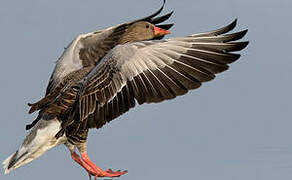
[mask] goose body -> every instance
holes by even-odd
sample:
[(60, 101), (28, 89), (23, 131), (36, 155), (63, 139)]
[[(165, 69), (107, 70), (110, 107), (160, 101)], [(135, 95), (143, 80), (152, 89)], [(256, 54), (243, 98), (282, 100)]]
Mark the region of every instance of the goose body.
[[(99, 128), (133, 108), (136, 104), (155, 103), (174, 98), (185, 94), (190, 90), (199, 88), (203, 83), (214, 79), (216, 74), (227, 70), (229, 64), (237, 60), (241, 56), (233, 52), (243, 50), (249, 43), (236, 41), (244, 37), (248, 30), (226, 34), (236, 26), (236, 20), (225, 27), (209, 32), (162, 40), (164, 36), (170, 33), (168, 29), (174, 24), (160, 24), (171, 16), (172, 12), (162, 16), (156, 17), (164, 8), (164, 2), (162, 7), (156, 12), (150, 16), (101, 30), (77, 36), (68, 46), (57, 62), (50, 79), (44, 98), (37, 102), (29, 105), (31, 107), (29, 114), (39, 110), (37, 118), (30, 124), (26, 128), (31, 130), (18, 150), (2, 162), (6, 173), (7, 173), (34, 160), (48, 150), (60, 144), (65, 144), (70, 151), (72, 159), (79, 164), (88, 172), (89, 176), (100, 177), (117, 177), (126, 173), (125, 171), (102, 170), (91, 161), (87, 154), (86, 140), (90, 128)], [(80, 156), (75, 152), (76, 148), (80, 151)]]

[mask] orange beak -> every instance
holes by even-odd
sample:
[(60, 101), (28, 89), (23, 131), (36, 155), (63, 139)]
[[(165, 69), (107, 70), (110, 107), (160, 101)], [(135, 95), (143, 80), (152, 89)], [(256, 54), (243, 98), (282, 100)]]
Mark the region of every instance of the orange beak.
[(154, 26), (154, 34), (157, 38), (157, 36), (161, 36), (165, 35), (170, 34), (170, 31), (164, 29)]

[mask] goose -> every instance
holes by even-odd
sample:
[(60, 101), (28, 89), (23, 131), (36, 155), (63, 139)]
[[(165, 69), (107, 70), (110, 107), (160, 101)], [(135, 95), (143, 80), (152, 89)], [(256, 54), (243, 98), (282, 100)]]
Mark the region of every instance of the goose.
[(6, 174), (34, 160), (50, 149), (63, 143), (68, 149), (72, 159), (87, 171), (90, 179), (93, 175), (95, 179), (102, 177), (118, 177), (127, 173), (127, 171), (114, 171), (110, 169), (104, 170), (97, 166), (88, 156), (86, 140), (90, 129), (98, 129), (127, 112), (137, 104), (156, 103), (171, 99), (185, 94), (190, 90), (199, 88), (202, 83), (213, 80), (217, 74), (227, 70), (230, 64), (237, 60), (240, 56), (237, 52), (242, 50), (248, 45), (248, 41), (238, 41), (246, 35), (248, 29), (233, 33), (227, 33), (235, 28), (237, 20), (222, 28), (208, 32), (192, 34), (187, 36), (163, 39), (164, 36), (170, 34), (169, 30), (174, 24), (159, 24), (169, 19), (173, 12), (158, 16), (164, 8), (165, 0), (162, 5), (155, 13), (143, 18), (97, 31), (79, 35), (70, 43), (56, 63), (48, 84), (45, 95), (42, 99), (35, 103), (29, 103), (30, 108), (29, 113), (38, 112), (38, 116), (32, 123), (27, 125), (26, 129), (30, 131), (17, 151), (2, 162)]

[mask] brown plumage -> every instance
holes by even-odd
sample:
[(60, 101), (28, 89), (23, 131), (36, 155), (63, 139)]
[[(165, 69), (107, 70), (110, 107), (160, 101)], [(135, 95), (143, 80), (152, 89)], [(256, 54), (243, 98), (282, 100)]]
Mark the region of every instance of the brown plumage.
[[(89, 129), (87, 125), (83, 123), (82, 128), (80, 128), (81, 124), (75, 119), (79, 118), (74, 116), (76, 114), (74, 106), (78, 100), (76, 98), (79, 89), (78, 85), (88, 74), (103, 56), (106, 52), (110, 50), (111, 46), (114, 45), (122, 44), (140, 41), (145, 40), (150, 40), (156, 37), (169, 33), (168, 31), (161, 29), (146, 21), (138, 21), (128, 26), (126, 30), (123, 28), (117, 27), (109, 37), (102, 42), (112, 42), (110, 43), (105, 43), (101, 46), (102, 52), (94, 50), (95, 46), (80, 49), (79, 55), (82, 62), (83, 68), (72, 72), (65, 76), (62, 82), (51, 91), (47, 93), (45, 97), (39, 101), (33, 104), (28, 103), (30, 107), (29, 113), (32, 113), (38, 110), (41, 110), (37, 119), (43, 115), (55, 117), (54, 116), (63, 121), (62, 125), (63, 129), (56, 135), (57, 138), (63, 135), (66, 129), (66, 135), (74, 138), (75, 133), (76, 134), (79, 129), (82, 131), (85, 129)], [(87, 98), (89, 105), (85, 108), (86, 114), (93, 113), (95, 108), (96, 99), (92, 96)], [(116, 92), (110, 92), (112, 96)], [(110, 74), (104, 74), (104, 76), (108, 76)], [(107, 82), (103, 82), (105, 87)], [(82, 138), (84, 142), (87, 138)], [(27, 129), (31, 128), (33, 126), (29, 126)], [(76, 123), (73, 124), (74, 119)], [(106, 97), (109, 94), (105, 94)]]
[[(156, 17), (163, 9), (164, 4), (159, 10), (150, 16), (137, 20), (112, 27), (99, 31), (78, 36), (68, 47), (58, 61), (48, 85), (45, 97), (34, 104), (30, 104), (29, 114), (39, 110), (39, 114), (35, 121), (25, 128), (30, 129), (46, 116), (46, 121), (55, 120), (61, 122), (61, 127), (55, 135), (54, 139), (65, 138), (65, 143), (70, 150), (73, 159), (82, 166), (92, 175), (113, 177), (121, 175), (126, 172), (102, 171), (92, 163), (86, 153), (86, 140), (89, 128), (99, 128), (126, 112), (135, 106), (137, 100), (138, 104), (149, 103), (156, 103), (186, 94), (190, 90), (199, 88), (202, 84), (215, 78), (215, 74), (225, 71), (229, 68), (229, 64), (237, 60), (241, 56), (233, 52), (242, 50), (248, 45), (247, 41), (238, 41), (246, 34), (247, 30), (228, 34), (236, 25), (236, 20), (227, 26), (214, 31), (175, 38), (161, 40), (169, 31), (173, 24), (165, 24), (159, 25), (171, 16), (172, 12), (160, 17)], [(81, 159), (75, 152), (76, 146), (81, 153)]]

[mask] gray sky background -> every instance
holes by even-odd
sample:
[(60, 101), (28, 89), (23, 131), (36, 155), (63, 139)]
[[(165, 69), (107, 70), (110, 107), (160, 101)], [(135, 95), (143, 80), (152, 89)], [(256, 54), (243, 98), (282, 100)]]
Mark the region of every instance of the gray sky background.
[[(98, 131), (91, 130), (88, 140), (88, 152), (92, 159), (103, 168), (126, 169), (130, 172), (119, 180), (178, 179), (221, 180), (292, 180), (292, 122), (291, 113), (292, 87), (291, 80), (292, 62), (291, 55), (292, 27), (291, 18), (292, 0), (183, 0), (179, 1), (168, 0), (164, 12), (175, 11), (169, 22), (175, 22), (170, 37), (187, 35), (192, 33), (212, 30), (223, 26), (238, 18), (237, 30), (250, 29), (245, 39), (250, 41), (248, 48), (242, 52), (242, 58), (231, 66), (230, 70), (217, 76), (216, 80), (205, 84), (199, 89), (177, 99), (157, 104), (139, 106)], [(1, 161), (17, 149), (26, 134), (24, 126), (34, 119), (35, 115), (28, 115), (27, 102), (34, 102), (40, 99), (43, 95), (55, 62), (69, 42), (77, 35), (143, 17), (157, 10), (162, 0), (147, 0), (142, 1), (128, 0), (119, 1), (113, 0), (74, 0), (66, 1), (52, 0), (48, 1), (40, 0), (0, 0), (0, 40), (1, 58), (0, 75), (1, 91), (0, 95), (1, 127), (0, 136), (1, 150), (0, 157)], [(46, 153), (40, 158), (6, 176), (0, 171), (0, 180), (15, 180), (40, 179), (44, 180), (61, 179), (79, 180), (88, 178), (86, 172), (70, 158), (70, 154), (64, 146), (59, 146)]]

